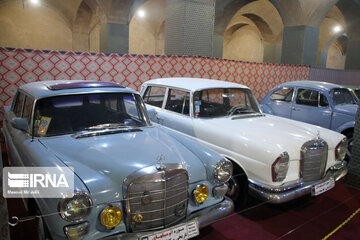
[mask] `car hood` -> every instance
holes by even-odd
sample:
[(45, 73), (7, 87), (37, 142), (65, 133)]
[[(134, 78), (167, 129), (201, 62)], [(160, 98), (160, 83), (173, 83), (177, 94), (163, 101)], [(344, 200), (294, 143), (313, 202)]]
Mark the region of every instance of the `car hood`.
[(188, 149), (176, 140), (157, 127), (151, 127), (147, 128), (143, 128), (141, 132), (131, 132), (81, 138), (77, 139), (69, 135), (40, 139), (40, 142), (68, 166), (73, 168), (75, 173), (86, 185), (95, 202), (103, 202), (122, 199), (122, 185), (125, 178), (132, 173), (146, 167), (155, 165), (159, 156), (163, 155), (165, 159), (165, 163), (171, 163), (180, 164), (188, 171), (190, 182), (196, 182), (206, 179), (206, 173), (203, 163)]
[(345, 114), (353, 116), (355, 116), (358, 108), (358, 105), (356, 104), (344, 104), (342, 105), (336, 105), (334, 108), (334, 112), (342, 113)]
[(344, 137), (340, 134), (327, 129), (297, 121), (271, 115), (264, 114), (263, 116), (251, 117), (244, 117), (238, 116), (207, 119), (200, 119), (198, 126), (199, 132), (195, 133), (206, 141), (233, 151), (240, 155), (252, 160), (266, 164), (270, 164), (283, 152), (288, 152), (291, 160), (299, 160), (301, 147), (306, 142), (319, 136), (328, 143), (329, 149), (334, 148), (339, 141)]

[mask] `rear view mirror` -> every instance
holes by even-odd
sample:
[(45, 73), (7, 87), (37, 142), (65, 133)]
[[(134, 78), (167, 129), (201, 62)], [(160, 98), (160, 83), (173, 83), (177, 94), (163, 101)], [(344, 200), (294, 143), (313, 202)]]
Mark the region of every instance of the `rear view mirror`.
[(29, 124), (28, 125), (28, 120), (25, 118), (14, 117), (10, 122), (11, 122), (11, 125), (15, 128), (23, 131), (27, 131)]

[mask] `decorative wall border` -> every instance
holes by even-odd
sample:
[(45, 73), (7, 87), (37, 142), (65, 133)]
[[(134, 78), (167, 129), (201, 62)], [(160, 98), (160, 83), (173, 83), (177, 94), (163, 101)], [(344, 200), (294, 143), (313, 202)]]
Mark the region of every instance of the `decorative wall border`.
[(36, 81), (67, 79), (73, 80), (80, 79), (117, 82), (138, 91), (143, 82), (151, 79), (165, 77), (192, 77), (217, 79), (244, 84), (252, 89), (256, 98), (260, 101), (267, 92), (280, 83), (296, 80), (308, 79), (310, 70), (309, 66), (258, 63), (237, 61), (206, 57), (154, 55), (138, 55), (77, 52), (6, 48), (5, 48), (0, 48), (0, 106), (9, 105), (17, 87), (23, 84)]

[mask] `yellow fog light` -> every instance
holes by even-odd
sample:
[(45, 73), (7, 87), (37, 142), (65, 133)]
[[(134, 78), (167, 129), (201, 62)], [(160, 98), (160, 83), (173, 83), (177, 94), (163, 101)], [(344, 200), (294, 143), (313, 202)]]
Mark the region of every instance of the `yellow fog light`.
[(201, 204), (207, 199), (208, 195), (208, 187), (204, 185), (199, 185), (194, 192), (194, 197), (195, 201), (199, 204)]
[(120, 224), (120, 223), (122, 219), (122, 213), (119, 207), (113, 206), (109, 206), (103, 210), (101, 214), (101, 221), (102, 225), (109, 229), (113, 228)]

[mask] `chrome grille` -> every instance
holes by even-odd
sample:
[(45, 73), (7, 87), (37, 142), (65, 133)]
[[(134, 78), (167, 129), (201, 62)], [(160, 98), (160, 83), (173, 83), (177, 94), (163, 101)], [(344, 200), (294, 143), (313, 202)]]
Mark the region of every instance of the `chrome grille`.
[(318, 139), (311, 140), (307, 142), (302, 146), (301, 150), (300, 169), (301, 167), (300, 173), (303, 180), (305, 182), (313, 181), (322, 179), (324, 175), (327, 162), (328, 150), (328, 146), (326, 142), (322, 139), (318, 138)]
[[(124, 183), (124, 196), (126, 196), (126, 220), (129, 231), (134, 232), (139, 232), (164, 228), (175, 224), (185, 218), (188, 204), (188, 175), (187, 171), (176, 164), (167, 164), (165, 170), (157, 170), (155, 166), (143, 169), (133, 174), (126, 179)], [(136, 223), (133, 218), (140, 215), (143, 217), (141, 223)]]

